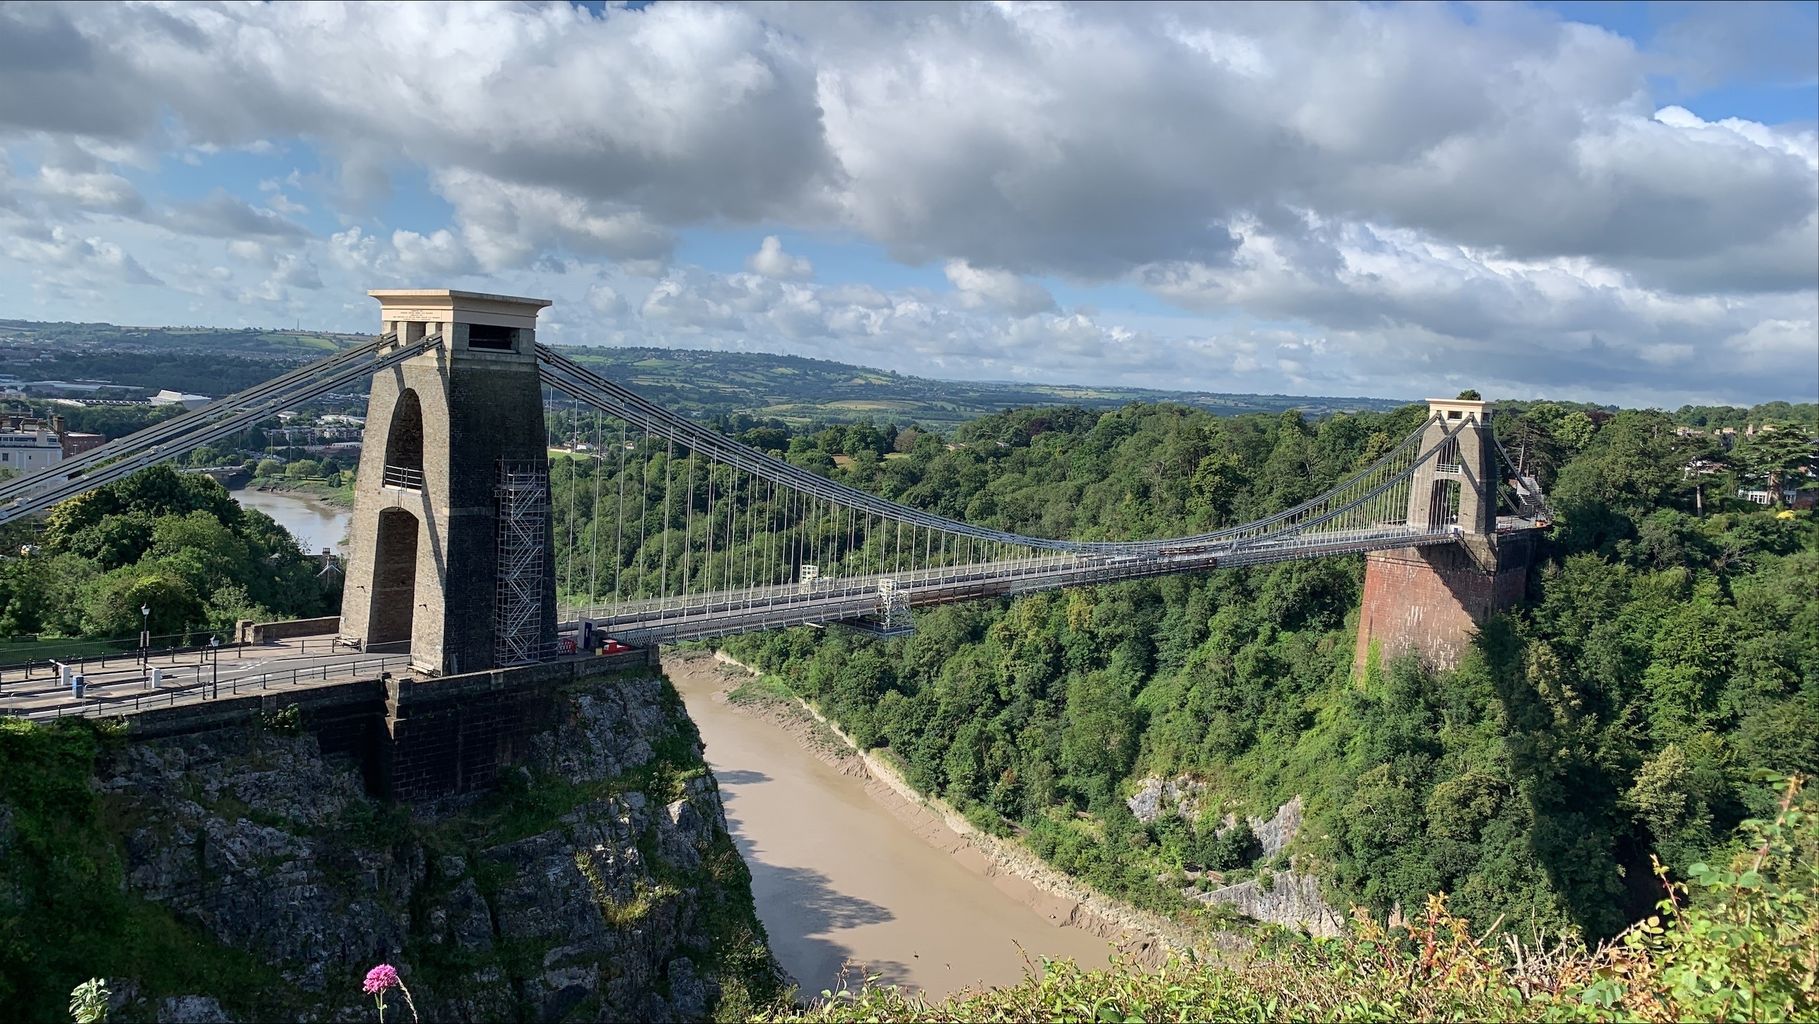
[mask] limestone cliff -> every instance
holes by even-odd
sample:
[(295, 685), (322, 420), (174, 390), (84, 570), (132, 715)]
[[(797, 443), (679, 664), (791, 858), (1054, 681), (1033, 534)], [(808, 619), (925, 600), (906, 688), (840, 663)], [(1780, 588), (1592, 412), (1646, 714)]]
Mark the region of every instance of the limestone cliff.
[[(48, 958), (45, 967), (69, 976), (0, 983), (0, 1017), (37, 1019), (50, 995), (92, 974), (110, 978), (118, 1020), (367, 1019), (373, 1006), (358, 988), (366, 968), (383, 961), (398, 965), (424, 1019), (694, 1020), (770, 997), (779, 983), (751, 904), (748, 874), (729, 837), (716, 785), (702, 760), (698, 736), (667, 680), (645, 673), (578, 683), (551, 694), (556, 710), (492, 792), (407, 806), (374, 800), (358, 763), (323, 750), (294, 717), (169, 739), (134, 741), (99, 736), (92, 744), (90, 822), (75, 821), (97, 882), (114, 888), (94, 909), (124, 919), (118, 927), (82, 918), (62, 925), (80, 953)], [(42, 793), (14, 775), (0, 777), (0, 973), (25, 966), (7, 940), (72, 909), (58, 891), (58, 837)], [(47, 742), (11, 725), (0, 737), (0, 756)], [(51, 772), (69, 767), (12, 755), (0, 763)]]

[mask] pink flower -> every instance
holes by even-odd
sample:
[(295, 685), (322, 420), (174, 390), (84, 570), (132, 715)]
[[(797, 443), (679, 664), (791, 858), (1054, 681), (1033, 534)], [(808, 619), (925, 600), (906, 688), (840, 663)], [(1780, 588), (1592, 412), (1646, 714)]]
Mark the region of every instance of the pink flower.
[(388, 989), (400, 986), (401, 982), (395, 968), (388, 964), (380, 964), (371, 969), (366, 975), (363, 985), (363, 993), (370, 995), (377, 995)]

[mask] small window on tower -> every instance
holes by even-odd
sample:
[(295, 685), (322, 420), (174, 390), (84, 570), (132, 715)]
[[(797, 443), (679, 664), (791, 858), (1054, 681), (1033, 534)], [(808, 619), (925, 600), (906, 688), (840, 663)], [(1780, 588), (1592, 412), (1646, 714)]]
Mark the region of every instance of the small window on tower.
[(491, 325), (473, 324), (468, 326), (468, 348), (508, 351), (514, 350), (515, 329)]
[(1450, 419), (1460, 419), (1463, 413), (1459, 410), (1449, 410), (1447, 418)]

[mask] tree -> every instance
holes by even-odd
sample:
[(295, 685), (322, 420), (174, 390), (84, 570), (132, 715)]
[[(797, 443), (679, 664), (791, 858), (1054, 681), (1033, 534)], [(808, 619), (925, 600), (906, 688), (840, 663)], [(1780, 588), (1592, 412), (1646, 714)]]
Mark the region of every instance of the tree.
[(1207, 828), (1202, 831), (1196, 847), (1196, 856), (1203, 868), (1223, 872), (1249, 866), (1261, 855), (1262, 847), (1248, 821), (1241, 818), (1234, 824), (1223, 828)]
[(1815, 464), (1815, 440), (1803, 429), (1790, 424), (1772, 428), (1766, 426), (1738, 440), (1732, 452), (1732, 459), (1746, 475), (1765, 482), (1774, 506), (1783, 504), (1783, 490), (1789, 481), (1800, 478)]
[(1482, 401), (1482, 395), (1475, 389), (1467, 389), (1460, 391), (1456, 400), (1465, 401)]

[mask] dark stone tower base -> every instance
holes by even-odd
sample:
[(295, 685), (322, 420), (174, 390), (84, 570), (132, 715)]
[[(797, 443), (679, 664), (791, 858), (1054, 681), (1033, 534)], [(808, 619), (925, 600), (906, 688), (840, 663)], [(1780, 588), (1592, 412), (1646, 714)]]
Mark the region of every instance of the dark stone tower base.
[(1372, 552), (1368, 554), (1354, 661), (1354, 676), (1362, 677), (1374, 654), (1380, 666), (1412, 650), (1432, 669), (1453, 669), (1469, 649), (1478, 627), (1494, 613), (1518, 604), (1525, 595), (1532, 545), (1528, 535), (1503, 536), (1475, 551), (1460, 543)]

